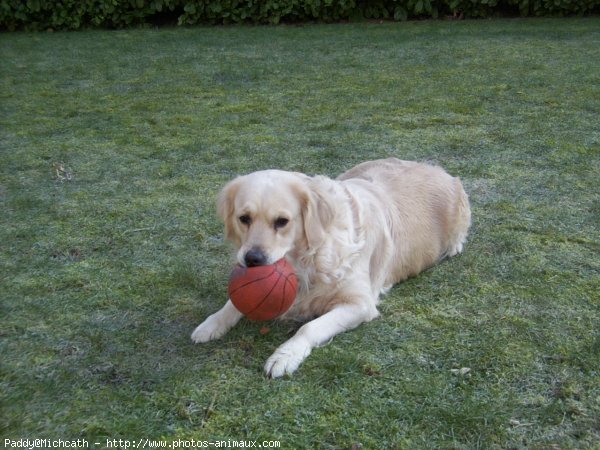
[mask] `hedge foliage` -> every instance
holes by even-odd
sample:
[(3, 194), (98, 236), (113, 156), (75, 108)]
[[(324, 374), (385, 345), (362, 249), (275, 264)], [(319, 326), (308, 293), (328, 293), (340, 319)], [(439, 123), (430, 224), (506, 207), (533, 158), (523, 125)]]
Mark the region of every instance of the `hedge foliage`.
[(25, 29), (30, 30), (75, 30), (85, 28), (123, 28), (148, 24), (176, 23), (180, 25), (245, 23), (260, 24), (276, 24), (282, 22), (305, 22), (310, 21), (333, 22), (350, 20), (371, 19), (405, 20), (413, 18), (435, 18), (448, 15), (458, 17), (482, 18), (502, 14), (519, 14), (523, 16), (556, 16), (592, 14), (600, 12), (600, 0), (0, 0), (0, 29), (9, 30)]

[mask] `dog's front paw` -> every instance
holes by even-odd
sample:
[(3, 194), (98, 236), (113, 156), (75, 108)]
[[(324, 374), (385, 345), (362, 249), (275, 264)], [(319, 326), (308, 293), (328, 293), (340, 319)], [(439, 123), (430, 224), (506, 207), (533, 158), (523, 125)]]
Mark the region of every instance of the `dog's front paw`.
[(279, 347), (267, 361), (265, 365), (265, 371), (267, 375), (272, 378), (278, 378), (287, 374), (291, 374), (295, 371), (311, 352), (311, 346), (305, 339), (293, 338), (288, 341)]
[(191, 336), (192, 341), (196, 343), (203, 343), (220, 338), (228, 332), (243, 316), (243, 314), (237, 310), (229, 300), (222, 309), (210, 316), (195, 329)]
[(229, 329), (221, 323), (218, 319), (213, 316), (209, 316), (206, 320), (196, 327), (191, 336), (192, 341), (195, 343), (204, 343), (208, 342), (212, 340), (218, 339), (224, 335)]

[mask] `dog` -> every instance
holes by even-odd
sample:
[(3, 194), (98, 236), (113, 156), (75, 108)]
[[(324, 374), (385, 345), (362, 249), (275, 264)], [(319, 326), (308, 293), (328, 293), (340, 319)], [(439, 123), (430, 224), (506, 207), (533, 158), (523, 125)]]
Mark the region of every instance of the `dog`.
[[(328, 342), (336, 335), (378, 317), (377, 307), (381, 295), (386, 293), (394, 284), (418, 274), (444, 258), (454, 256), (462, 251), (471, 222), (469, 201), (459, 178), (452, 177), (441, 168), (432, 165), (391, 158), (361, 163), (334, 179), (322, 176), (310, 177), (301, 173), (272, 170), (259, 171), (234, 179), (224, 187), (217, 199), (217, 210), (225, 225), (225, 238), (233, 242), (237, 249), (237, 263), (248, 267), (272, 264), (284, 257), (294, 266), (299, 282), (298, 293), (292, 307), (280, 317), (305, 322), (294, 336), (280, 346), (268, 359), (264, 367), (267, 376), (275, 378), (295, 372), (313, 349)], [(222, 309), (211, 315), (195, 329), (191, 336), (194, 343), (204, 343), (221, 337), (241, 319), (242, 315), (229, 300)]]

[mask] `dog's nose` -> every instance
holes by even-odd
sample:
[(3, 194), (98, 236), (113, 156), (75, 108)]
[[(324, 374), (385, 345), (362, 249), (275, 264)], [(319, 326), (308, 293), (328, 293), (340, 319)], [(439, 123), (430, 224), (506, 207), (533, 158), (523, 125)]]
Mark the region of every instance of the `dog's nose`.
[(245, 254), (244, 259), (247, 267), (261, 266), (266, 265), (267, 261), (267, 257), (266, 256), (261, 249), (256, 248), (252, 248)]

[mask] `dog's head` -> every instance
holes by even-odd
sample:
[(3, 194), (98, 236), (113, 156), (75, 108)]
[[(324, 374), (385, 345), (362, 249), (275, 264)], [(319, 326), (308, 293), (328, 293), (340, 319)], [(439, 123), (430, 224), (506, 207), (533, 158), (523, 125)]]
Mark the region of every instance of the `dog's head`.
[(235, 179), (224, 187), (217, 200), (217, 210), (225, 224), (225, 237), (235, 243), (238, 248), (237, 259), (240, 264), (247, 266), (255, 266), (272, 264), (287, 255), (296, 257), (312, 248), (316, 247), (322, 242), (333, 219), (335, 205), (319, 189), (313, 179), (303, 174), (273, 170), (267, 170), (252, 173)]

